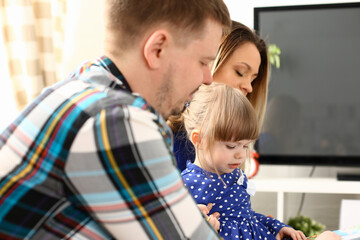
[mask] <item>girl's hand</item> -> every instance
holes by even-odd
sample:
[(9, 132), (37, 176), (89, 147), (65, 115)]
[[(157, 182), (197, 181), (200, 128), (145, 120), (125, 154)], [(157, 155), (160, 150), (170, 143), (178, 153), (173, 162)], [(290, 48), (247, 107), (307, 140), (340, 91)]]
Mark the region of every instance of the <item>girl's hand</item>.
[(212, 203), (209, 203), (207, 206), (203, 204), (199, 204), (197, 205), (200, 209), (201, 211), (205, 216), (207, 220), (213, 228), (217, 231), (219, 231), (220, 227), (220, 222), (218, 220), (220, 216), (221, 215), (217, 212), (213, 213), (209, 216), (208, 215), (213, 206)]
[(276, 238), (277, 240), (281, 240), (285, 237), (290, 237), (294, 240), (305, 240), (307, 239), (303, 232), (289, 227), (283, 227), (276, 236)]

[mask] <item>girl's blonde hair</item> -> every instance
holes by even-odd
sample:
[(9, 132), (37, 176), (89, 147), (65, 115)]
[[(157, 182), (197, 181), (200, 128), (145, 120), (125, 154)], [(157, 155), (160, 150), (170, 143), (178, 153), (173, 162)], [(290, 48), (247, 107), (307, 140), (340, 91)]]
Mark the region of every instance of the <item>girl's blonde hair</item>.
[[(219, 83), (213, 83), (210, 85), (202, 85), (195, 94), (190, 104), (183, 113), (184, 125), (189, 137), (194, 128), (199, 130), (199, 136), (204, 152), (211, 154), (215, 141), (230, 141), (251, 140), (255, 140), (258, 138), (259, 132), (257, 116), (249, 100), (242, 94), (240, 90), (231, 87), (225, 84)], [(200, 155), (196, 147), (196, 153), (201, 165), (207, 162), (203, 160), (205, 155)]]

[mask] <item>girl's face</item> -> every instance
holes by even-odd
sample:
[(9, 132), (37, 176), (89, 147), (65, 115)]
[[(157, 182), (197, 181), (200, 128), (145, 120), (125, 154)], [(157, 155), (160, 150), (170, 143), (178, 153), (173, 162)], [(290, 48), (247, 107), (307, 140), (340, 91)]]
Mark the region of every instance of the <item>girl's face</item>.
[(258, 50), (254, 44), (250, 42), (246, 42), (237, 48), (222, 66), (214, 73), (213, 78), (214, 81), (226, 84), (242, 91), (245, 96), (253, 91), (252, 83), (257, 76), (261, 62), (260, 54)]
[(206, 154), (206, 163), (208, 169), (204, 169), (211, 172), (216, 173), (216, 168), (220, 174), (229, 173), (235, 169), (241, 167), (244, 163), (247, 157), (247, 154), (251, 140), (243, 140), (235, 142), (229, 142), (215, 141), (212, 151), (212, 160), (210, 154)]

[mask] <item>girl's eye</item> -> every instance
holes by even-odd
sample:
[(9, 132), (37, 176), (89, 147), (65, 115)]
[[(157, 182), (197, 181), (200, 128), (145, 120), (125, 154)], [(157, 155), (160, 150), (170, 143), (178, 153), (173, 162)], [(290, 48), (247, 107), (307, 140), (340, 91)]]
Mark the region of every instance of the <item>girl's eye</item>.
[(230, 149), (234, 149), (236, 147), (231, 145), (226, 145), (226, 148)]
[(248, 149), (249, 147), (249, 145), (244, 145), (243, 148)]

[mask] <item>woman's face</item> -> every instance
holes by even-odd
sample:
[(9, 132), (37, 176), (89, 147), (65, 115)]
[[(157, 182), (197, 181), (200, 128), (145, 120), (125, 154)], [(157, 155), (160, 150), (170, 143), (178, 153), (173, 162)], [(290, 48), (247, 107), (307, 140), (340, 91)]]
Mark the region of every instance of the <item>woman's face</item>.
[(214, 73), (213, 78), (214, 81), (226, 84), (242, 91), (245, 96), (253, 91), (252, 83), (257, 76), (261, 62), (260, 54), (258, 50), (254, 44), (250, 42), (246, 42), (239, 46), (221, 67)]

